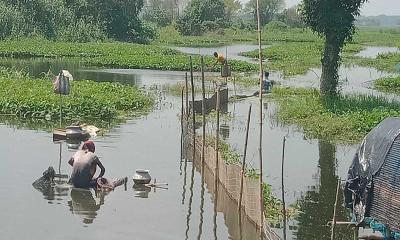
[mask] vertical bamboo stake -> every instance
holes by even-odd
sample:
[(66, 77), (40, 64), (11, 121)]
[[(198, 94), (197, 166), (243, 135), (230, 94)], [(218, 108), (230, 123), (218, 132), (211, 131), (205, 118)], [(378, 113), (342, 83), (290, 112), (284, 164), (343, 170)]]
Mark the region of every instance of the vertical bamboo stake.
[(263, 171), (262, 150), (262, 115), (263, 117), (262, 90), (263, 71), (262, 62), (262, 57), (261, 36), (261, 32), (260, 13), (260, 9), (259, 0), (256, 1), (257, 9), (257, 21), (258, 33), (259, 55), (259, 78), (260, 84), (259, 88), (260, 114), (260, 122), (259, 141), (259, 145), (260, 175), (259, 179), (260, 183), (260, 236), (262, 240), (263, 234), (263, 227), (264, 221), (263, 217), (264, 213), (263, 194)]
[(192, 102), (192, 123), (193, 143), (193, 149), (192, 164), (194, 164), (195, 155), (196, 147), (195, 149), (196, 137), (195, 120), (195, 113), (194, 109), (195, 99), (194, 83), (193, 74), (193, 65), (191, 56), (189, 57), (190, 61), (190, 76), (191, 84)]
[(215, 148), (216, 164), (216, 168), (215, 177), (216, 182), (220, 180), (218, 180), (219, 176), (219, 130), (220, 112), (220, 87), (218, 87), (217, 90), (217, 96), (216, 111), (217, 115), (216, 132)]
[(246, 160), (247, 148), (248, 142), (249, 126), (251, 118), (251, 112), (252, 106), (250, 103), (248, 115), (246, 132), (245, 141), (244, 152), (242, 164), (241, 178), (240, 187), (240, 191), (239, 200), (238, 204), (239, 212), (241, 211), (242, 200), (243, 190), (243, 185), (245, 172)]
[(339, 177), (337, 185), (336, 196), (335, 200), (333, 216), (332, 220), (331, 235), (331, 240), (334, 240), (335, 238), (335, 233), (336, 217), (337, 205), (339, 192), (340, 186), (340, 181), (341, 181)]
[(60, 142), (60, 146), (59, 151), (60, 149), (59, 154), (59, 170), (58, 168), (59, 171), (60, 176), (61, 174), (61, 169), (62, 155), (62, 142)]
[(59, 94), (60, 98), (60, 128), (62, 128), (62, 103), (63, 105), (62, 98), (62, 94), (61, 93)]
[(283, 218), (283, 239), (286, 240), (287, 236), (286, 235), (286, 231), (287, 225), (286, 227), (287, 222), (286, 217), (285, 197), (284, 182), (284, 165), (285, 153), (285, 149), (286, 137), (284, 137), (283, 140), (282, 157), (281, 175), (281, 184), (282, 194)]
[(203, 175), (203, 170), (205, 158), (205, 145), (206, 137), (205, 139), (206, 131), (206, 117), (205, 115), (206, 109), (205, 103), (206, 105), (205, 92), (205, 87), (204, 68), (204, 59), (202, 55), (201, 58), (201, 69), (202, 87), (202, 118), (203, 122), (202, 143), (202, 152), (201, 157), (202, 169), (202, 173)]
[(188, 90), (189, 92), (188, 87), (188, 75), (189, 74), (185, 73), (185, 82), (186, 98), (186, 120), (188, 120), (189, 114), (189, 99), (188, 94), (189, 96)]

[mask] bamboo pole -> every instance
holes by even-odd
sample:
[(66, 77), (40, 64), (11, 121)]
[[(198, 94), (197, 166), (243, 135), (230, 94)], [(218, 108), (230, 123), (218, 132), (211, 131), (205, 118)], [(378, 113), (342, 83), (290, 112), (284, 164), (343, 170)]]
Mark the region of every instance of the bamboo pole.
[(333, 214), (331, 230), (331, 240), (334, 240), (335, 238), (335, 231), (336, 219), (337, 205), (339, 192), (340, 186), (340, 181), (341, 181), (339, 177), (337, 184), (336, 194), (334, 206), (334, 210)]
[(259, 56), (259, 79), (260, 83), (259, 90), (259, 95), (260, 107), (259, 105), (260, 113), (260, 121), (259, 142), (259, 146), (260, 174), (259, 178), (260, 184), (260, 237), (262, 240), (263, 236), (263, 228), (264, 220), (263, 218), (264, 214), (263, 193), (263, 171), (262, 150), (262, 119), (263, 114), (262, 93), (263, 69), (262, 64), (262, 56), (261, 37), (261, 33), (260, 12), (260, 7), (259, 0), (256, 1), (257, 9), (257, 22), (258, 34)]
[(217, 90), (217, 96), (216, 111), (217, 115), (216, 130), (215, 150), (216, 161), (215, 178), (216, 182), (218, 181), (219, 175), (219, 133), (220, 115), (220, 87), (218, 87)]
[(283, 239), (286, 240), (287, 238), (286, 229), (287, 231), (287, 221), (286, 214), (285, 199), (284, 180), (284, 167), (285, 153), (285, 149), (286, 137), (284, 137), (283, 140), (282, 157), (281, 176), (281, 184), (282, 194), (283, 218)]
[(246, 160), (247, 149), (248, 141), (249, 128), (251, 117), (251, 112), (252, 106), (250, 103), (248, 114), (247, 124), (245, 140), (244, 153), (242, 163), (241, 179), (240, 186), (240, 190), (238, 206), (239, 212), (241, 212), (242, 199), (243, 193), (243, 185), (245, 172)]
[(59, 96), (60, 96), (59, 100), (60, 98), (60, 128), (62, 128), (62, 117), (63, 119), (62, 114), (62, 106), (63, 104), (62, 99), (62, 95), (60, 92)]
[(206, 108), (205, 103), (206, 103), (205, 92), (205, 86), (204, 67), (204, 59), (202, 55), (201, 58), (201, 71), (202, 89), (202, 118), (203, 122), (202, 142), (202, 152), (201, 156), (202, 170), (203, 172), (203, 168), (205, 159), (205, 147), (206, 137), (205, 139), (206, 131), (206, 115), (205, 117), (206, 112)]
[(189, 74), (185, 73), (185, 82), (186, 98), (186, 120), (188, 120), (189, 114), (189, 98), (188, 94), (189, 96), (188, 90), (189, 92), (188, 87), (188, 75)]
[(216, 164), (215, 171), (214, 192), (215, 199), (214, 204), (214, 213), (213, 220), (214, 226), (213, 230), (214, 234), (214, 238), (217, 239), (217, 211), (218, 199), (218, 195), (219, 167), (219, 127), (220, 101), (220, 87), (218, 87), (217, 90), (217, 101), (216, 105), (217, 119), (215, 147)]
[(58, 171), (59, 169), (59, 173), (61, 176), (61, 169), (62, 155), (62, 142), (60, 142), (59, 155), (59, 167)]
[(196, 140), (195, 117), (194, 105), (195, 101), (194, 81), (193, 76), (193, 65), (191, 56), (189, 57), (190, 61), (190, 76), (191, 84), (192, 102), (192, 124), (193, 144), (193, 148), (192, 165), (194, 162), (196, 146)]

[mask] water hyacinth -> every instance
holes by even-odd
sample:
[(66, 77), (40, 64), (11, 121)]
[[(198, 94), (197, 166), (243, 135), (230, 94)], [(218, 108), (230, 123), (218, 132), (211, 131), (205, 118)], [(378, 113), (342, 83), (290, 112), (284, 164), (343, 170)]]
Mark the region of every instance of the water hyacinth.
[(70, 95), (62, 96), (53, 93), (53, 87), (50, 78), (32, 79), (22, 72), (5, 69), (0, 69), (0, 101), (0, 114), (5, 115), (14, 115), (20, 118), (38, 118), (45, 119), (50, 122), (59, 120), (60, 116), (60, 102), (62, 99), (63, 119), (67, 121), (97, 119), (95, 120), (110, 121), (119, 117), (139, 111), (145, 110), (151, 106), (153, 102), (152, 98), (141, 93), (137, 88), (116, 83), (104, 82), (100, 83), (85, 80), (81, 81), (72, 81)]
[[(29, 58), (35, 58), (39, 57), (46, 58), (80, 58), (86, 65), (93, 66), (98, 66), (114, 68), (146, 69), (167, 70), (179, 70), (186, 71), (190, 70), (189, 59), (189, 55), (166, 47), (159, 46), (117, 42), (107, 43), (72, 43), (54, 42), (43, 40), (22, 40), (18, 41), (0, 41), (0, 57)], [(252, 71), (257, 70), (257, 65), (242, 61), (232, 60), (230, 62), (234, 71)], [(215, 61), (213, 57), (207, 56), (205, 59), (205, 65), (209, 67), (212, 71), (219, 71), (219, 66), (211, 67)], [(200, 59), (199, 55), (193, 55), (193, 66), (195, 70), (200, 70)]]

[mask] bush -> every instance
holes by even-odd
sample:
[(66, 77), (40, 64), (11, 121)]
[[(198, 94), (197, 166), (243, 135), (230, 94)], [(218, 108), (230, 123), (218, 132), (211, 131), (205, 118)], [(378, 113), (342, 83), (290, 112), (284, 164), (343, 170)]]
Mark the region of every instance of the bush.
[(225, 15), (224, 2), (221, 0), (192, 0), (186, 7), (183, 15), (178, 19), (177, 24), (177, 28), (180, 33), (184, 35), (200, 35), (206, 31), (210, 30), (215, 31), (222, 28), (227, 25)]
[(266, 24), (264, 28), (267, 30), (283, 30), (288, 29), (288, 24), (287, 26), (284, 22), (278, 21), (272, 21), (267, 24)]

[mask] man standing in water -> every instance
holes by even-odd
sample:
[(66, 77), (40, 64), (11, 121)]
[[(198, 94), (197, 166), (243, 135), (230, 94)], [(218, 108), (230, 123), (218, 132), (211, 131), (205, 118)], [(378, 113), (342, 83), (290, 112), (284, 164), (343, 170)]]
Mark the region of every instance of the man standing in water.
[[(94, 154), (95, 150), (95, 146), (93, 142), (89, 140), (84, 142), (81, 150), (78, 150), (68, 162), (73, 168), (70, 180), (74, 187), (83, 188), (97, 188), (97, 179), (102, 177), (105, 173), (105, 169), (98, 157)], [(101, 171), (98, 177), (93, 179), (93, 177), (96, 171), (96, 166), (100, 167)]]

